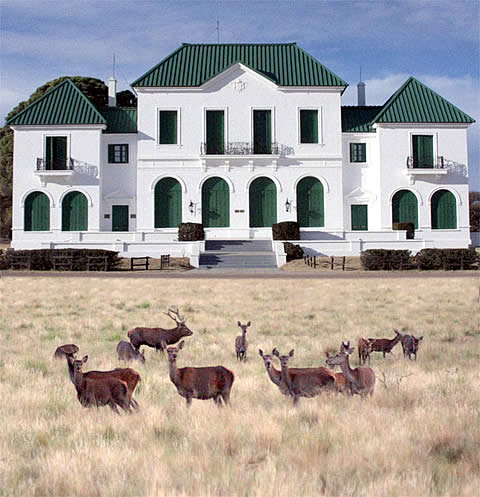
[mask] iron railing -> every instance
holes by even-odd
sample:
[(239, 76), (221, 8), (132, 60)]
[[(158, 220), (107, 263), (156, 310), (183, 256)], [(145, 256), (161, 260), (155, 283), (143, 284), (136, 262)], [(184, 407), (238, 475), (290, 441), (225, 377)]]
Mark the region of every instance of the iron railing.
[(36, 167), (37, 171), (72, 170), (74, 169), (74, 162), (72, 158), (67, 158), (65, 163), (58, 163), (58, 161), (48, 161), (44, 158), (37, 158), (37, 162)]
[(218, 144), (205, 143), (201, 143), (200, 151), (201, 155), (276, 155), (280, 154), (281, 148), (278, 143), (274, 142), (270, 143), (257, 143), (252, 145), (250, 142), (228, 142), (222, 146)]
[(421, 159), (410, 155), (407, 159), (407, 169), (442, 169), (446, 168), (444, 158), (443, 156), (432, 157), (428, 157)]

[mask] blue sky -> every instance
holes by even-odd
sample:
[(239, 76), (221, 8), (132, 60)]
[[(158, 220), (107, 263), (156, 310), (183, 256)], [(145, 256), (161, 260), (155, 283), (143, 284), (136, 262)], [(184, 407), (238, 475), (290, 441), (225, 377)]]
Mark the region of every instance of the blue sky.
[[(183, 42), (217, 42), (216, 20), (220, 20), (220, 42), (296, 42), (351, 85), (343, 97), (343, 104), (356, 104), (355, 88), (361, 64), (367, 93), (367, 105), (382, 104), (409, 76), (413, 75), (479, 121), (480, 113), (480, 0), (438, 1), (434, 0), (368, 1), (339, 0), (335, 1), (205, 1), (79, 0), (74, 1), (42, 0), (0, 0), (1, 10), (0, 33), (0, 114), (2, 118), (20, 101), (26, 99), (40, 84), (63, 75), (87, 75), (106, 80), (112, 73), (112, 54), (116, 53), (117, 69), (116, 75), (121, 90)], [(480, 126), (477, 122), (469, 131), (470, 174), (472, 187), (480, 190)]]

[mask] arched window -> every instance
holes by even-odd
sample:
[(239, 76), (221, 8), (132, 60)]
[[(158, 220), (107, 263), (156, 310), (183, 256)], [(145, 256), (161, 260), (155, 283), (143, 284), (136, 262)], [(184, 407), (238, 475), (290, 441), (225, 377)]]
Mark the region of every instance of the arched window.
[(250, 227), (270, 227), (277, 222), (277, 193), (275, 183), (270, 179), (266, 177), (259, 177), (252, 182), (249, 189), (249, 201), (250, 223)]
[(311, 177), (305, 177), (297, 184), (297, 221), (301, 227), (324, 227), (324, 192), (322, 183), (317, 178)]
[(72, 191), (65, 196), (62, 203), (62, 231), (88, 231), (88, 201), (83, 193), (76, 191)]
[(454, 194), (447, 190), (438, 190), (433, 195), (431, 201), (431, 221), (432, 229), (456, 229), (457, 227), (456, 200)]
[(230, 193), (228, 185), (226, 181), (219, 177), (212, 177), (205, 181), (202, 187), (202, 220), (204, 227), (230, 227), (230, 200), (229, 202)]
[(180, 183), (175, 178), (167, 177), (169, 178), (164, 178), (156, 183), (154, 197), (154, 228), (177, 228), (182, 221), (182, 192)]
[(36, 191), (38, 192), (33, 192), (28, 195), (25, 201), (24, 208), (24, 231), (49, 231), (50, 227), (50, 201), (46, 194)]
[(409, 190), (401, 190), (396, 192), (392, 200), (392, 223), (404, 223), (413, 222), (415, 229), (418, 229), (418, 202), (414, 193)]

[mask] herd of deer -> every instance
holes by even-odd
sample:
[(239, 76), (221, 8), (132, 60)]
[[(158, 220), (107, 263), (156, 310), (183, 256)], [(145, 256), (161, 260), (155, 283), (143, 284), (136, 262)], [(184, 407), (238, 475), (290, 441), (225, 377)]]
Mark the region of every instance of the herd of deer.
[[(413, 335), (403, 335), (394, 329), (396, 336), (392, 339), (359, 338), (358, 351), (360, 367), (352, 369), (348, 360), (354, 349), (349, 342), (342, 342), (339, 353), (327, 353), (327, 364), (331, 369), (339, 365), (341, 373), (322, 366), (313, 368), (290, 368), (288, 363), (295, 353), (293, 348), (288, 355), (281, 355), (275, 347), (270, 354), (264, 354), (260, 348), (258, 353), (262, 358), (270, 380), (278, 387), (281, 393), (292, 397), (294, 405), (297, 405), (300, 397), (313, 397), (324, 391), (333, 391), (362, 396), (373, 395), (376, 380), (374, 371), (365, 365), (372, 352), (391, 353), (394, 346), (398, 343), (402, 344), (404, 357), (410, 359), (413, 354), (416, 361), (419, 344), (423, 337), (417, 338)], [(130, 342), (122, 341), (116, 346), (119, 360), (146, 362), (144, 354), (139, 348), (143, 345), (168, 353), (169, 377), (180, 395), (186, 399), (187, 406), (191, 405), (192, 399), (212, 399), (219, 406), (229, 403), (230, 393), (234, 380), (234, 373), (223, 366), (205, 367), (189, 367), (177, 368), (176, 361), (179, 352), (184, 346), (184, 338), (193, 334), (177, 310), (168, 309), (167, 315), (176, 322), (176, 327), (172, 329), (154, 328), (134, 328), (127, 333)], [(140, 408), (133, 396), (134, 391), (141, 378), (140, 374), (132, 368), (118, 368), (108, 371), (95, 371), (83, 372), (83, 365), (88, 361), (88, 356), (84, 356), (81, 360), (75, 359), (79, 349), (75, 344), (67, 344), (57, 348), (53, 357), (66, 358), (69, 376), (77, 392), (77, 397), (82, 406), (109, 406), (118, 414), (118, 406), (127, 411)], [(244, 325), (237, 321), (242, 333), (235, 340), (236, 359), (244, 363), (247, 359), (248, 342), (246, 336), (247, 328), (251, 326), (251, 321)], [(280, 360), (281, 369), (277, 370), (273, 364), (275, 356)], [(178, 342), (178, 346), (171, 346)]]

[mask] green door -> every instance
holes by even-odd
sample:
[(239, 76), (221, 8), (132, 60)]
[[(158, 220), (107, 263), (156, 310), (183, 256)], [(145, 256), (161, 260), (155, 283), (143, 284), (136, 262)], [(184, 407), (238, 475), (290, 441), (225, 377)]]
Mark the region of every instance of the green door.
[(129, 205), (112, 205), (112, 231), (129, 231)]
[(154, 198), (155, 196), (154, 213), (154, 228), (177, 228), (182, 221), (182, 193), (180, 184), (175, 178), (163, 178), (156, 184)]
[(449, 190), (440, 190), (435, 192), (432, 198), (431, 207), (431, 215), (432, 229), (457, 229), (456, 201), (455, 197)]
[(59, 136), (50, 136), (46, 138), (46, 170), (65, 170), (67, 162), (67, 137)]
[(272, 140), (271, 133), (271, 110), (253, 110), (254, 150), (254, 154), (271, 154), (271, 144)]
[(259, 177), (250, 184), (249, 195), (250, 227), (270, 227), (277, 222), (277, 195), (275, 183), (271, 179), (264, 177)]
[(352, 231), (359, 230), (364, 231), (368, 230), (368, 205), (351, 205), (351, 227)]
[(49, 231), (50, 227), (50, 205), (48, 197), (43, 192), (34, 192), (29, 194), (25, 201), (24, 214), (24, 231)]
[(433, 168), (433, 135), (412, 135), (412, 143), (414, 163), (414, 167), (423, 168)]
[(317, 178), (311, 177), (306, 177), (299, 182), (297, 188), (297, 221), (301, 227), (324, 227), (324, 196), (323, 185)]
[(202, 220), (204, 227), (230, 227), (229, 215), (230, 211), (229, 198), (229, 187), (224, 179), (217, 177), (207, 179), (202, 188)]
[(414, 193), (408, 190), (400, 190), (394, 195), (392, 203), (392, 223), (403, 223), (410, 222), (414, 223), (415, 229), (418, 229), (418, 206), (417, 199)]
[(67, 194), (63, 200), (62, 205), (62, 231), (88, 231), (88, 205), (87, 198), (81, 192), (75, 191)]
[(224, 154), (224, 111), (206, 111), (206, 132), (207, 154)]

